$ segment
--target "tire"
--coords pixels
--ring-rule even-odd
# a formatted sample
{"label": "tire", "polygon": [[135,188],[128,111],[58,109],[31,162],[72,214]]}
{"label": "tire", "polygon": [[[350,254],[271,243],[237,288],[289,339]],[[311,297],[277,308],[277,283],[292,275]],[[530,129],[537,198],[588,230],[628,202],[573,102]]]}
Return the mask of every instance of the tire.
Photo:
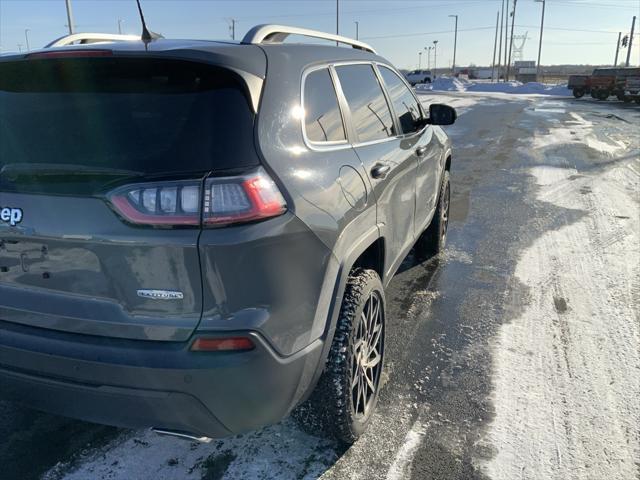
{"label": "tire", "polygon": [[630,103],[632,102],[632,98],[630,97],[624,96],[622,100],[625,103]]}
{"label": "tire", "polygon": [[602,101],[606,101],[609,97],[610,96],[610,92],[607,90],[599,90],[597,93],[597,99]]}
{"label": "tire", "polygon": [[449,171],[444,171],[438,202],[434,216],[428,228],[422,233],[415,246],[415,252],[419,259],[425,259],[430,257],[443,251],[445,247],[449,219],[450,197],[450,176]]}
{"label": "tire", "polygon": [[624,94],[616,94],[616,98],[620,101],[625,101],[625,97]]}
{"label": "tire", "polygon": [[636,104],[640,104],[640,98],[636,98],[635,101]]}
{"label": "tire", "polygon": [[319,430],[345,444],[349,445],[355,442],[367,428],[378,401],[381,379],[384,363],[384,351],[386,327],[385,320],[385,298],[381,281],[375,270],[357,269],[349,275],[331,349],[323,372],[309,400],[294,412],[294,416],[307,431],[317,434]]}
{"label": "tire", "polygon": [[585,91],[582,89],[577,88],[573,90],[573,96],[576,98],[581,98],[585,95]]}
{"label": "tire", "polygon": [[590,93],[590,94],[593,99],[597,99],[598,97],[598,90],[592,90]]}

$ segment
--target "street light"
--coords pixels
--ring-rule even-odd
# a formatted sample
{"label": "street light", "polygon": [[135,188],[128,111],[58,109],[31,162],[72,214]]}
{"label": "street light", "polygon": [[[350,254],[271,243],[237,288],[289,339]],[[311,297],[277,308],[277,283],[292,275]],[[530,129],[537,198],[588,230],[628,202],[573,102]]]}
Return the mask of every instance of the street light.
{"label": "street light", "polygon": [[431,46],[427,46],[429,47],[424,47],[424,50],[426,50],[428,55],[428,69],[431,70],[431,66],[430,62],[431,50],[435,47]]}
{"label": "street light", "polygon": [[30,51],[30,47],[29,43],[28,32],[31,30],[29,29],[25,29],[25,33],[26,47],[27,51]]}
{"label": "street light", "polygon": [[540,82],[540,78],[541,66],[540,64],[541,60],[541,52],[542,46],[543,32],[545,12],[546,0],[535,0],[535,2],[542,3],[542,12],[539,43],[539,48],[537,64],[537,69],[536,80]]}
{"label": "street light", "polygon": [[355,21],[354,24],[355,22],[356,30],[356,40],[360,39],[359,38],[359,21]]}
{"label": "street light", "polygon": [[455,18],[455,27],[454,46],[454,50],[452,68],[452,76],[455,76],[455,65],[456,59],[457,41],[458,21],[458,15],[449,15],[450,18]]}
{"label": "street light", "polygon": [[421,51],[418,52],[419,57],[418,70],[422,69],[421,68],[421,56],[423,52]]}
{"label": "street light", "polygon": [[118,19],[118,33],[121,34],[122,34],[122,23],[125,21],[121,19]]}
{"label": "street light", "polygon": [[436,78],[437,78],[437,48],[438,40],[434,40],[433,42],[434,46],[434,66],[433,77]]}

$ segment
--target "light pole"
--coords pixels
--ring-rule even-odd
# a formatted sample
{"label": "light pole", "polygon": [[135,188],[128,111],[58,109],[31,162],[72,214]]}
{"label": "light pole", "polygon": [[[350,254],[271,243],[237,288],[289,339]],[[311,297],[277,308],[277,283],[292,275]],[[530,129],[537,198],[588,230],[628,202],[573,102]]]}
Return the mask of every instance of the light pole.
{"label": "light pole", "polygon": [[540,81],[540,77],[541,67],[540,63],[541,61],[541,54],[543,34],[544,23],[545,13],[546,0],[534,0],[537,2],[542,4],[542,12],[540,32],[539,47],[537,65],[537,81]]}
{"label": "light pole", "polygon": [[18,43],[17,46],[20,54],[22,51],[22,44]]}
{"label": "light pole", "polygon": [[613,65],[615,67],[616,67],[618,63],[618,59],[621,41],[622,32],[619,32],[618,40],[617,41],[615,59]]}
{"label": "light pole", "polygon": [[455,24],[454,45],[453,61],[452,66],[452,76],[455,76],[456,51],[457,49],[457,42],[458,20],[458,15],[449,15],[450,18],[455,18]]}
{"label": "light pole", "polygon": [[355,21],[354,24],[355,22],[356,30],[356,40],[360,39],[359,38],[359,21]]}
{"label": "light pole", "polygon": [[429,46],[428,47],[424,47],[424,50],[426,50],[428,55],[428,69],[431,70],[431,62],[430,64],[431,50],[435,47]]}
{"label": "light pole", "polygon": [[71,4],[71,0],[66,0],[66,8],[67,12],[68,24],[69,33],[70,35],[74,34],[74,22],[72,8]]}
{"label": "light pole", "polygon": [[31,29],[25,29],[25,33],[26,47],[27,51],[30,51],[29,39],[28,34],[30,30]]}
{"label": "light pole", "polygon": [[508,61],[506,67],[507,71],[506,72],[506,77],[505,81],[509,81],[512,53],[513,41],[515,22],[515,17],[517,2],[517,0],[514,0],[513,5],[512,17],[511,34],[509,46],[509,52]]}
{"label": "light pole", "polygon": [[125,21],[121,19],[118,19],[118,33],[121,34],[122,34],[122,23]]}
{"label": "light pole", "polygon": [[423,52],[421,51],[418,52],[419,57],[418,70],[422,69],[421,68],[421,56]]}
{"label": "light pole", "polygon": [[433,77],[436,78],[437,78],[437,46],[438,40],[434,40],[433,42],[434,46],[434,66]]}

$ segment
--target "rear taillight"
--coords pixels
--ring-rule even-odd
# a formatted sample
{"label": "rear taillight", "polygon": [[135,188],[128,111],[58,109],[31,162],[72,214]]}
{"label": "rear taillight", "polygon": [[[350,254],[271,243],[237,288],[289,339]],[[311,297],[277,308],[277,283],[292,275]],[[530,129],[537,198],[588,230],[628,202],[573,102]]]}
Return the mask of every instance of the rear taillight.
{"label": "rear taillight", "polygon": [[249,337],[233,337],[211,338],[201,338],[203,337],[195,339],[190,348],[191,351],[207,352],[234,351],[247,351],[252,350],[256,347],[254,343]]}
{"label": "rear taillight", "polygon": [[189,181],[150,183],[131,185],[118,189],[109,195],[109,200],[118,212],[129,222],[142,225],[169,226],[197,226],[201,224],[212,226],[219,226],[260,220],[280,215],[286,211],[285,201],[272,179],[260,168],[251,174],[241,176],[208,178],[204,183],[204,195],[202,191],[202,181],[195,180]]}
{"label": "rear taillight", "polygon": [[224,225],[233,223],[255,221],[280,215],[286,211],[285,201],[273,180],[261,169],[252,174],[238,177],[209,178],[205,184],[203,224],[208,225]]}

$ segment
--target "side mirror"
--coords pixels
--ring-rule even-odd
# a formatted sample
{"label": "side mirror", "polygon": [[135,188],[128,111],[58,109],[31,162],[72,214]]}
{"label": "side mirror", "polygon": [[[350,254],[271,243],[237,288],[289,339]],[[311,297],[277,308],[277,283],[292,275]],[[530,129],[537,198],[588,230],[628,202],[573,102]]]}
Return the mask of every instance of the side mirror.
{"label": "side mirror", "polygon": [[443,104],[432,104],[429,108],[429,123],[433,125],[452,125],[457,118],[457,114],[454,108]]}

